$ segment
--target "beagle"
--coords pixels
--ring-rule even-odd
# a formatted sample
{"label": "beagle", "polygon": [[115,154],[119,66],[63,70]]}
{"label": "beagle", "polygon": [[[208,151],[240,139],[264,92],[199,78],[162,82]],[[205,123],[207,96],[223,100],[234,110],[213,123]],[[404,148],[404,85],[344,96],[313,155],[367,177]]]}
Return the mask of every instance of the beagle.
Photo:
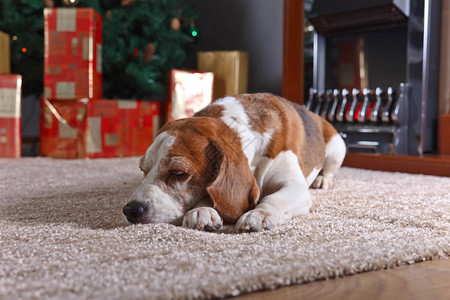
{"label": "beagle", "polygon": [[145,176],[141,184],[132,195],[123,211],[130,223],[170,223],[200,230],[212,231],[221,227],[223,222],[236,224],[238,231],[261,231],[271,229],[293,217],[308,212],[312,203],[308,188],[332,188],[334,175],[344,160],[346,148],[343,140],[330,123],[300,106],[272,94],[263,93],[259,94],[246,94],[222,98],[212,103],[191,117],[168,122],[159,131],[157,136],[140,161],[140,167]]}

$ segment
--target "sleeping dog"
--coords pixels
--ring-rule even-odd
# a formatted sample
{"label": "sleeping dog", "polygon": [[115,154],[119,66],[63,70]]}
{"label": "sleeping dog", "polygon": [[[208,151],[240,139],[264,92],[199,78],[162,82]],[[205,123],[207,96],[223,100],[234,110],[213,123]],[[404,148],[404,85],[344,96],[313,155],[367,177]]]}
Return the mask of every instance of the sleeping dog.
{"label": "sleeping dog", "polygon": [[235,224],[239,231],[258,231],[269,230],[295,216],[307,213],[312,203],[308,188],[332,188],[334,174],[342,164],[346,151],[345,143],[331,124],[300,106],[272,94],[245,94],[219,99],[197,113],[192,117],[169,122],[160,129],[157,136],[140,161],[140,167],[145,175],[142,183],[132,195],[123,211],[130,223],[170,223],[200,230],[212,231],[221,227],[223,222]]}

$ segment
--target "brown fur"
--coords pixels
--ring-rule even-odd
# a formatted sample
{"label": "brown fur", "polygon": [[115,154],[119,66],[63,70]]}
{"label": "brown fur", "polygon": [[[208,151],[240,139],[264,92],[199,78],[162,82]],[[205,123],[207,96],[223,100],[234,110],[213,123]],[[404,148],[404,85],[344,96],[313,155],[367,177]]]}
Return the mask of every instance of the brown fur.
{"label": "brown fur", "polygon": [[218,172],[217,176],[207,188],[208,193],[214,203],[214,207],[225,221],[232,223],[236,222],[241,215],[256,206],[259,196],[259,189],[255,179],[248,165],[247,159],[242,151],[234,151],[228,149],[229,145],[225,141],[219,141],[211,143],[212,152],[216,154],[219,158]]}
{"label": "brown fur", "polygon": [[223,116],[223,107],[218,105],[213,105],[215,106],[208,106],[204,108],[195,114],[196,117],[207,117],[219,119]]}
{"label": "brown fur", "polygon": [[338,134],[334,127],[324,119],[321,119],[322,125],[322,132],[324,139],[325,143],[328,143],[331,139],[331,138],[337,134]]}

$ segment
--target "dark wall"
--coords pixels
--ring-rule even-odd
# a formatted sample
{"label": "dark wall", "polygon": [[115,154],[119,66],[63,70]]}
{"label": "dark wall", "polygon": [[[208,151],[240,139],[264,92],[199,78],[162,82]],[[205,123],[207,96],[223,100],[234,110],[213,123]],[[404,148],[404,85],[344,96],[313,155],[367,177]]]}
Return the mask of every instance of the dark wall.
{"label": "dark wall", "polygon": [[281,94],[282,66],[283,16],[283,1],[277,0],[180,0],[180,4],[193,4],[199,13],[199,17],[196,23],[199,33],[199,38],[195,46],[196,50],[204,51],[211,50],[240,50],[249,52],[249,69],[248,92],[271,92],[277,94]]}

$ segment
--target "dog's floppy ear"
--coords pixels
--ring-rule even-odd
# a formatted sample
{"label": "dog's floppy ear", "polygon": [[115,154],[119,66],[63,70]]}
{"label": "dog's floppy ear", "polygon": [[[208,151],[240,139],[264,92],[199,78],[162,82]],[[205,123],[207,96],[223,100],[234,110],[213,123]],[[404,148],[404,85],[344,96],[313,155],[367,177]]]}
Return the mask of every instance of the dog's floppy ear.
{"label": "dog's floppy ear", "polygon": [[239,217],[247,211],[255,207],[259,197],[260,192],[255,179],[250,169],[245,155],[242,150],[236,151],[230,151],[232,147],[223,143],[211,141],[206,150],[207,158],[210,164],[209,169],[212,170],[212,181],[206,189],[214,205],[214,207],[225,222],[234,223],[239,219]]}

